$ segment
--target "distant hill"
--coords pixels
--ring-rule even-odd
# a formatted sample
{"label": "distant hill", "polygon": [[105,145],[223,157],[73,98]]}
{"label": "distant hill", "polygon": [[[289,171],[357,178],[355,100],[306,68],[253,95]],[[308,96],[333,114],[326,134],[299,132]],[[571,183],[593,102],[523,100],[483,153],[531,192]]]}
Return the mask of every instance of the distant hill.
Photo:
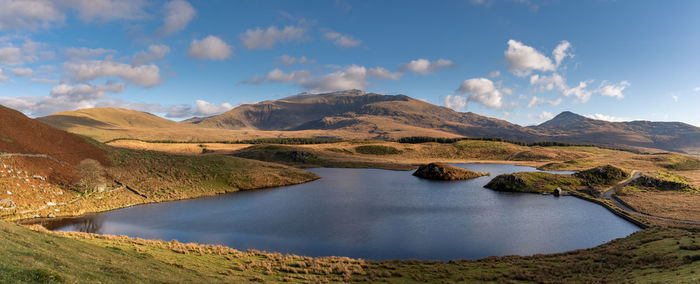
{"label": "distant hill", "polygon": [[17,111],[0,106],[0,152],[7,154],[34,154],[47,155],[52,158],[21,156],[13,156],[12,159],[23,163],[24,168],[33,170],[37,173],[41,173],[50,177],[55,181],[67,182],[73,174],[73,167],[83,160],[88,158],[98,160],[103,164],[107,164],[106,153],[103,149],[94,145],[82,137],[60,130],[28,117]]}
{"label": "distant hill", "polygon": [[364,131],[378,138],[384,138],[383,134],[401,131],[421,133],[414,128],[470,136],[489,137],[497,136],[509,139],[531,141],[537,139],[536,133],[532,130],[501,120],[478,115],[470,112],[460,113],[448,108],[434,105],[402,95],[384,95],[353,90],[315,95],[298,95],[276,100],[240,106],[220,115],[189,121],[199,126],[232,129],[249,129],[295,131],[309,129]]}
{"label": "distant hill", "polygon": [[[536,126],[525,127],[502,120],[479,115],[471,112],[463,113],[401,95],[384,95],[354,90],[322,94],[304,94],[253,104],[242,105],[222,114],[209,117],[194,118],[178,123],[149,114],[127,110],[91,109],[60,113],[39,119],[58,128],[98,138],[111,137],[150,137],[160,135],[182,140],[205,140],[209,138],[232,140],[236,137],[268,137],[331,136],[352,139],[387,139],[412,136],[453,137],[461,136],[476,137],[495,137],[526,142],[551,140],[564,142],[622,147],[635,147],[650,148],[700,154],[700,128],[679,122],[651,122],[647,121],[611,122],[591,119],[569,112],[564,112],[549,121]],[[90,133],[99,130],[99,134]]]}
{"label": "distant hill", "polygon": [[611,145],[622,145],[653,148],[691,153],[697,153],[700,149],[700,128],[680,122],[655,122],[647,121],[613,122],[591,119],[568,111],[563,112],[552,119],[536,126],[528,127],[543,135],[559,141]]}
{"label": "distant hill", "polygon": [[113,108],[92,108],[73,111],[68,111],[56,113],[45,117],[38,118],[40,121],[60,129],[70,129],[74,127],[92,126],[93,127],[127,127],[150,128],[179,127],[179,123],[148,113],[125,109]]}

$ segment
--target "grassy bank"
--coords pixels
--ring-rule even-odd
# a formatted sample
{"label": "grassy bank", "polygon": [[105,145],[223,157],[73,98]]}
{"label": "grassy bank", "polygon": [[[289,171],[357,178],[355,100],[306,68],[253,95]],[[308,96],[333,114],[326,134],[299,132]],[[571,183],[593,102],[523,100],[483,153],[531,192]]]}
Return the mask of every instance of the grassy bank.
{"label": "grassy bank", "polygon": [[[83,192],[69,185],[60,186],[49,182],[32,178],[32,173],[15,169],[12,161],[3,160],[3,164],[12,166],[0,173],[0,186],[7,189],[0,193],[2,198],[12,200],[14,208],[0,211],[0,218],[4,220],[13,220],[36,217],[59,216],[73,216],[87,213],[104,211],[139,204],[193,198],[231,192],[297,184],[315,180],[319,176],[301,169],[272,163],[227,156],[212,155],[190,156],[169,154],[160,152],[122,149],[113,149],[106,147],[109,151],[108,157],[110,165],[105,167],[107,186],[104,191]],[[145,196],[140,196],[115,182],[115,180]]]}
{"label": "grassy bank", "polygon": [[295,282],[355,282],[384,281],[394,283],[433,282],[503,282],[516,281],[560,283],[569,282],[668,282],[694,282],[700,278],[700,246],[700,233],[693,231],[674,229],[648,229],[594,248],[557,254],[525,256],[491,257],[475,261],[461,260],[446,262],[407,260],[399,261],[368,261],[339,257],[314,258],[253,251],[243,252],[224,247],[95,235],[85,233],[33,231],[20,226],[0,222],[0,257],[6,261],[0,262],[0,282],[40,282],[66,283],[86,281],[108,283],[139,282]]}

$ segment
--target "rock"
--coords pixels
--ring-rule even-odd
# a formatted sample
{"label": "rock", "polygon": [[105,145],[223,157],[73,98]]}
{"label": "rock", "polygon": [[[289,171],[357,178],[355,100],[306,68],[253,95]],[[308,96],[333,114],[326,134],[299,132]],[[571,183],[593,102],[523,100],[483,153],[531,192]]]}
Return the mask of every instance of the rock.
{"label": "rock", "polygon": [[564,191],[559,187],[558,187],[553,191],[553,195],[557,197],[562,196],[560,195],[564,195]]}
{"label": "rock", "polygon": [[437,180],[445,180],[449,181],[456,180],[464,180],[471,179],[483,176],[490,175],[487,173],[480,173],[444,164],[435,163],[431,163],[426,165],[422,165],[412,174],[415,176],[428,179]]}
{"label": "rock", "polygon": [[47,218],[55,218],[55,215],[51,213],[50,212],[47,216]]}
{"label": "rock", "polygon": [[54,206],[57,204],[53,202],[46,202],[46,205],[49,206]]}
{"label": "rock", "polygon": [[9,199],[3,199],[1,200],[0,201],[0,208],[6,209],[10,209],[15,207],[15,205],[13,201]]}
{"label": "rock", "polygon": [[8,195],[12,195],[12,192],[11,191],[7,191],[7,193]]}
{"label": "rock", "polygon": [[33,175],[32,178],[37,179],[44,181],[47,179],[43,177],[38,175]]}

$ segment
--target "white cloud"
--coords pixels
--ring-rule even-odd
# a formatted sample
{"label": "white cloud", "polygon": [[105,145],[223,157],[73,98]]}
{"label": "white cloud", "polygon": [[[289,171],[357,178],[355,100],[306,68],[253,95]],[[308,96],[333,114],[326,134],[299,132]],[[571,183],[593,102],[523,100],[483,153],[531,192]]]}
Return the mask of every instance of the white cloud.
{"label": "white cloud", "polygon": [[360,45],[363,41],[355,39],[352,36],[344,34],[339,33],[334,31],[329,30],[324,33],[324,37],[327,39],[331,40],[335,45],[342,47],[354,47]]}
{"label": "white cloud", "polygon": [[598,92],[602,95],[607,96],[615,97],[619,99],[620,99],[624,98],[624,94],[622,92],[626,88],[630,86],[630,83],[626,81],[621,81],[620,83],[616,84],[608,84],[607,81],[602,81],[601,85],[597,91]]}
{"label": "white cloud", "polygon": [[382,67],[377,67],[373,68],[368,69],[368,75],[376,77],[380,79],[382,79],[399,80],[403,74],[400,72],[391,72],[388,70]]}
{"label": "white cloud", "polygon": [[159,44],[154,44],[149,46],[147,51],[142,51],[137,54],[133,59],[131,64],[134,66],[140,65],[158,60],[166,56],[170,52],[170,48],[166,45]]}
{"label": "white cloud", "polygon": [[700,92],[700,87],[697,87],[692,90],[695,92]]}
{"label": "white cloud", "polygon": [[202,100],[195,100],[195,110],[193,113],[194,116],[209,116],[219,114],[227,111],[232,109],[233,105],[227,102],[220,105],[213,104]]}
{"label": "white cloud", "polygon": [[445,98],[444,102],[445,106],[456,111],[458,111],[466,109],[467,105],[467,98],[462,96],[456,95],[447,95]]}
{"label": "white cloud", "polygon": [[212,60],[221,60],[226,59],[230,57],[232,53],[232,47],[218,37],[210,35],[205,38],[201,40],[196,40],[196,39],[192,41],[188,51],[189,55],[195,58],[203,60],[207,59]]}
{"label": "white cloud", "polygon": [[556,68],[557,67],[559,67],[562,61],[565,57],[573,57],[573,54],[569,53],[567,53],[567,51],[571,46],[571,45],[568,41],[564,40],[558,45],[556,47],[553,51],[553,55],[555,59]]}
{"label": "white cloud", "polygon": [[597,113],[593,114],[585,115],[584,116],[591,119],[602,120],[611,122],[615,122],[632,121],[633,119],[626,118],[622,117],[616,117],[614,116]]}
{"label": "white cloud", "polygon": [[504,52],[506,59],[510,65],[509,70],[517,76],[528,76],[533,70],[544,71],[554,71],[556,68],[551,59],[537,51],[537,50],[518,41],[512,39],[508,41],[508,49]]}
{"label": "white cloud", "polygon": [[500,76],[501,75],[500,71],[496,70],[497,71],[492,71],[487,74],[488,77],[495,78]]}
{"label": "white cloud", "polygon": [[428,74],[438,70],[439,69],[448,67],[452,67],[455,65],[452,61],[444,59],[439,59],[436,61],[432,61],[425,59],[417,59],[401,65],[400,70],[403,72],[413,72],[423,74]]}
{"label": "white cloud", "polygon": [[22,54],[20,48],[12,46],[1,48],[0,49],[0,64],[4,63],[5,64],[13,65],[17,65],[22,63]]}
{"label": "white cloud", "polygon": [[264,76],[254,76],[241,82],[245,84],[260,84],[265,82],[286,83],[290,82],[301,83],[305,82],[313,74],[309,71],[305,70],[294,71],[289,73],[286,73],[278,68],[277,67]]}
{"label": "white cloud", "polygon": [[142,0],[68,0],[66,1],[67,6],[76,9],[78,12],[78,17],[85,22],[106,22],[120,20],[133,20],[146,18],[148,15],[144,10],[145,2]]}
{"label": "white cloud", "polygon": [[276,83],[294,83],[309,92],[318,93],[354,89],[365,89],[369,84],[368,79],[373,78],[381,80],[391,79],[396,81],[402,74],[398,72],[391,72],[381,67],[368,68],[354,64],[324,75],[316,76],[311,72],[307,70],[300,70],[286,73],[278,68],[276,68],[264,76],[257,75],[240,82],[243,84],[259,84],[267,82]]}
{"label": "white cloud", "polygon": [[10,70],[15,76],[24,77],[31,76],[35,73],[34,72],[31,68],[15,68]]}
{"label": "white cloud", "polygon": [[7,81],[9,78],[5,72],[1,69],[0,70],[0,83]]}
{"label": "white cloud", "polygon": [[549,120],[555,117],[555,116],[553,113],[545,111],[543,111],[543,112],[535,116],[536,119],[542,121]]}
{"label": "white cloud", "polygon": [[97,101],[105,97],[105,93],[122,93],[125,89],[125,83],[118,83],[108,82],[103,85],[90,85],[86,84],[72,85],[61,84],[52,88],[49,96],[37,97],[0,97],[0,104],[37,116],[41,116],[51,114],[60,111],[95,107]]}
{"label": "white cloud", "polygon": [[563,90],[567,88],[565,80],[562,76],[557,73],[553,73],[553,74],[549,76],[544,76],[546,75],[541,76],[537,74],[530,76],[530,84],[536,86],[537,91],[550,91],[556,88],[560,90]]}
{"label": "white cloud", "polygon": [[287,26],[280,30],[275,26],[271,26],[264,30],[258,27],[254,29],[248,29],[245,33],[238,35],[247,49],[267,49],[272,48],[276,43],[287,42],[294,40],[300,40],[306,35],[306,28],[295,26]]}
{"label": "white cloud", "polygon": [[290,56],[286,54],[283,55],[277,58],[278,62],[284,65],[288,66],[296,64],[296,63],[301,64],[312,64],[316,61],[312,59],[308,59],[306,56],[302,56],[298,58]]}
{"label": "white cloud", "polygon": [[151,87],[159,84],[163,81],[160,75],[158,66],[152,64],[146,65],[132,66],[128,64],[110,61],[93,60],[84,62],[68,62],[64,63],[65,76],[73,82],[86,82],[94,79],[106,77],[116,77],[121,78],[133,84],[144,87]]}
{"label": "white cloud", "polygon": [[567,97],[572,95],[577,98],[578,101],[582,103],[587,103],[590,98],[593,92],[587,89],[588,84],[592,81],[581,81],[576,87],[572,88],[565,89],[562,91],[563,95],[567,96]]}
{"label": "white cloud", "polygon": [[115,50],[100,48],[92,48],[82,47],[78,48],[74,47],[64,49],[64,55],[71,59],[88,59],[93,58],[107,54],[115,54],[118,52]]}
{"label": "white cloud", "polygon": [[50,84],[55,84],[59,83],[59,80],[55,79],[42,78],[38,78],[34,77],[36,78],[30,78],[31,82],[37,83]]}
{"label": "white cloud", "polygon": [[678,96],[674,95],[672,95],[672,98],[674,102],[678,102],[678,98],[679,100]]}
{"label": "white cloud", "polygon": [[164,12],[165,16],[164,21],[164,25],[156,31],[161,34],[170,34],[175,33],[181,31],[186,28],[190,21],[195,17],[196,13],[194,9],[191,4],[186,1],[182,0],[174,0],[169,2],[164,5]]}
{"label": "white cloud", "polygon": [[563,98],[558,98],[555,100],[547,100],[544,98],[533,96],[532,98],[527,105],[528,109],[529,108],[535,107],[544,104],[548,104],[554,106],[560,105],[563,100],[561,99]]}
{"label": "white cloud", "polygon": [[302,87],[303,87],[311,92],[326,92],[343,90],[356,89],[364,90],[368,84],[366,80],[368,73],[365,67],[356,65],[352,65],[341,70],[301,83]]}
{"label": "white cloud", "polygon": [[25,29],[48,28],[54,23],[62,23],[65,19],[65,14],[61,12],[59,8],[53,1],[47,0],[25,0],[21,1],[9,0],[0,0],[0,30]]}
{"label": "white cloud", "polygon": [[484,78],[473,78],[464,81],[456,91],[457,93],[464,94],[469,94],[468,101],[474,101],[482,104],[490,108],[497,109],[502,108],[503,104],[502,100],[503,96],[501,92],[495,86],[491,80]]}

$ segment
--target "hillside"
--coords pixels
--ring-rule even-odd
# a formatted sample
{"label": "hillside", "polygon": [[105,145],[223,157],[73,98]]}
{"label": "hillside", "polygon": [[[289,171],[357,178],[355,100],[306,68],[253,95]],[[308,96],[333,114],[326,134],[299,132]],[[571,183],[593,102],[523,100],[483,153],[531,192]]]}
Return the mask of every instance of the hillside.
{"label": "hillside", "polygon": [[106,151],[85,139],[65,131],[56,129],[39,121],[29,118],[17,111],[0,106],[0,152],[5,152],[4,156],[11,156],[25,168],[47,177],[52,181],[61,182],[68,182],[73,174],[73,167],[81,161],[88,158],[100,161],[103,165],[109,164],[106,155]]}
{"label": "hillside", "polygon": [[623,145],[662,149],[683,152],[694,153],[700,150],[700,128],[680,122],[660,122],[642,121],[620,122],[610,122],[592,119],[568,111],[563,112],[552,119],[539,125],[529,127],[544,136],[548,136],[560,141],[609,145]]}
{"label": "hillside", "polygon": [[621,147],[651,148],[695,154],[700,154],[700,128],[679,122],[652,122],[648,121],[612,122],[590,119],[571,112],[564,112],[549,121],[536,126],[525,127],[505,121],[468,112],[463,113],[401,95],[385,95],[352,90],[323,94],[302,94],[275,100],[243,105],[216,116],[189,119],[179,123],[136,111],[112,109],[89,109],[55,114],[38,119],[56,127],[104,141],[116,138],[134,138],[150,140],[204,141],[245,139],[263,137],[338,137],[346,139],[393,139],[411,136],[451,137],[496,137],[524,142],[553,141]]}
{"label": "hillside", "polygon": [[386,138],[389,133],[406,131],[419,132],[416,128],[449,133],[470,136],[499,136],[504,138],[529,141],[536,138],[533,131],[508,122],[471,113],[460,113],[451,109],[434,105],[402,95],[384,95],[353,90],[313,95],[303,94],[276,100],[240,106],[220,115],[189,121],[199,126],[229,129],[246,129],[291,131],[308,130],[342,130],[366,132],[372,138]]}

